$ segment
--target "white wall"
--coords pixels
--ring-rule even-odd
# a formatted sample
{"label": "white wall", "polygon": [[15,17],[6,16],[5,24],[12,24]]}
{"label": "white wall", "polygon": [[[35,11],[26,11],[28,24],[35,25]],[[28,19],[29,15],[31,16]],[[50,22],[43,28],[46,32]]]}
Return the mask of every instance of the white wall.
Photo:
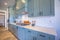
{"label": "white wall", "polygon": [[0,15],[0,26],[4,26],[5,22],[5,16],[4,15]]}
{"label": "white wall", "polygon": [[0,10],[0,26],[5,26],[5,11],[4,10]]}
{"label": "white wall", "polygon": [[58,37],[57,36],[58,39],[57,40],[60,38],[60,1],[59,0],[55,0],[55,16],[51,17],[36,17],[29,20],[36,20],[36,25],[40,26],[49,27],[54,27],[56,29]]}

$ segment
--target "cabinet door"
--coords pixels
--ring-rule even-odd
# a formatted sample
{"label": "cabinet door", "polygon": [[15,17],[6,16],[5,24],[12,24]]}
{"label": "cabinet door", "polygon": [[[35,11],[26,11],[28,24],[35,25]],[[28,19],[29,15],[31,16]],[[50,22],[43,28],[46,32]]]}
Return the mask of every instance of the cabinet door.
{"label": "cabinet door", "polygon": [[26,29],[26,40],[33,40],[33,36],[31,35],[33,35],[33,31],[29,29]]}
{"label": "cabinet door", "polygon": [[50,0],[40,0],[40,13],[38,14],[43,14],[43,16],[49,16],[50,14]]}
{"label": "cabinet door", "polygon": [[18,32],[18,27],[15,25],[9,24],[9,29],[16,37]]}
{"label": "cabinet door", "polygon": [[13,25],[9,24],[9,28],[8,26],[9,32],[10,30],[13,34],[13,27],[12,29]]}
{"label": "cabinet door", "polygon": [[41,16],[50,16],[54,15],[54,0],[28,0],[27,5],[27,9],[29,13],[29,16],[34,16],[32,17]]}
{"label": "cabinet door", "polygon": [[19,26],[13,25],[12,29],[13,27],[13,33],[16,37],[18,34],[18,27]]}
{"label": "cabinet door", "polygon": [[33,40],[33,36],[32,35],[33,31],[31,31],[31,30],[19,27],[18,30],[18,38],[21,40]]}
{"label": "cabinet door", "polygon": [[26,35],[25,30],[25,28],[19,27],[18,28],[18,38],[21,40],[25,40]]}
{"label": "cabinet door", "polygon": [[26,30],[26,39],[29,40],[37,40],[37,32],[35,30],[27,29]]}
{"label": "cabinet door", "polygon": [[49,16],[50,14],[50,0],[34,0],[34,16]]}
{"label": "cabinet door", "polygon": [[27,10],[30,17],[34,16],[34,0],[28,0],[27,3]]}

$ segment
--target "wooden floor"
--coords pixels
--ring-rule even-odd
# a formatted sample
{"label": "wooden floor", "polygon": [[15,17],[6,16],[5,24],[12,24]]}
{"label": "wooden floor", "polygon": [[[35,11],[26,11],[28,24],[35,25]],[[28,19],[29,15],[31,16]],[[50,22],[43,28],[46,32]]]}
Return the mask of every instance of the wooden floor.
{"label": "wooden floor", "polygon": [[6,31],[4,27],[0,27],[0,40],[17,40],[17,39],[12,33],[7,30]]}

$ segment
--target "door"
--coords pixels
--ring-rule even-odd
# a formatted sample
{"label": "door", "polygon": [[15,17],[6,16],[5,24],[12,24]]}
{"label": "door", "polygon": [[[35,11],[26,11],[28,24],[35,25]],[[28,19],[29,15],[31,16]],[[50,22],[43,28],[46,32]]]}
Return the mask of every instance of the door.
{"label": "door", "polygon": [[6,25],[5,18],[5,12],[7,11],[1,10],[0,11],[0,26],[4,26],[6,29],[5,23]]}

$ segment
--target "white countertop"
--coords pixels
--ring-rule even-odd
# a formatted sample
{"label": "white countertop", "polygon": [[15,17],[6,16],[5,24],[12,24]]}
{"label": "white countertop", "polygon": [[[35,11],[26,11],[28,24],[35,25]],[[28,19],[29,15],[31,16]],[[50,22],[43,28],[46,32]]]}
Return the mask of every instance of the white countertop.
{"label": "white countertop", "polygon": [[33,26],[35,27],[28,25],[29,26],[24,26],[18,25],[15,23],[9,23],[20,27],[21,27],[34,30],[37,31],[38,31],[49,34],[56,36],[57,36],[56,30],[53,28],[49,28],[41,27]]}

